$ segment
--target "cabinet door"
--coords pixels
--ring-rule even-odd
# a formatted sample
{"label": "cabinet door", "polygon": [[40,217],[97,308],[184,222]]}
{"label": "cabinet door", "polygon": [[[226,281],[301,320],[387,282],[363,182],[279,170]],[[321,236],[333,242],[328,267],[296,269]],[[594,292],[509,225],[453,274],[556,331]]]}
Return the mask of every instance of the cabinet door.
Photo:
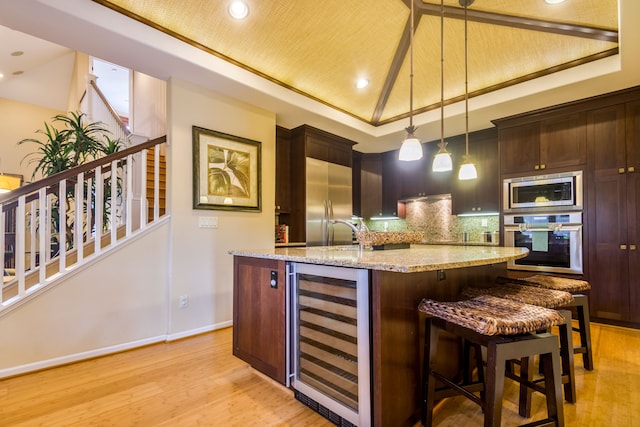
{"label": "cabinet door", "polygon": [[[262,373],[281,383],[286,384],[286,348],[285,295],[286,283],[285,262],[281,261],[255,258],[234,256],[233,325],[233,354],[243,360]],[[272,283],[274,272],[276,282],[275,287]]]}
{"label": "cabinet door", "polygon": [[539,155],[540,151],[539,144],[539,124],[536,122],[522,125],[499,129],[500,166],[502,175],[529,173],[539,169]]}
{"label": "cabinet door", "polygon": [[382,216],[392,215],[394,216],[398,215],[398,200],[402,198],[401,194],[402,188],[398,166],[398,150],[382,153],[381,157],[382,179],[382,208],[380,214]]}
{"label": "cabinet door", "polygon": [[276,212],[286,213],[290,212],[291,186],[291,171],[290,160],[291,156],[290,143],[290,132],[284,128],[276,127],[276,171],[275,208]]}
{"label": "cabinet door", "polygon": [[628,218],[627,223],[628,227],[629,261],[630,268],[629,272],[630,306],[630,321],[639,324],[640,320],[640,271],[637,267],[640,263],[640,100],[626,104],[626,113],[627,119],[626,123],[627,163],[627,201],[628,205],[627,212]]}
{"label": "cabinet door", "polygon": [[360,215],[365,218],[369,218],[380,215],[382,211],[382,166],[381,155],[377,153],[368,153],[362,155],[361,162],[361,211]]}
{"label": "cabinet door", "polygon": [[[458,180],[456,170],[453,178],[454,182],[452,192],[452,214],[475,213],[499,213],[499,186],[498,163],[498,143],[496,134],[492,132],[483,132],[480,136],[470,135],[470,147],[469,151],[476,166],[478,178],[474,180]],[[460,147],[451,147],[454,152],[465,153],[464,141],[460,141]],[[457,169],[461,162],[461,155],[456,154],[456,158],[460,159],[457,163]]]}
{"label": "cabinet door", "polygon": [[577,113],[548,119],[540,121],[540,170],[559,168],[582,165],[586,162],[586,141],[585,112]]}
{"label": "cabinet door", "polygon": [[622,245],[627,245],[627,185],[624,170],[626,162],[625,135],[625,113],[624,104],[591,111],[587,113],[587,142],[588,154],[587,207],[588,277],[592,287],[590,294],[591,311],[594,317],[625,321],[629,319],[628,252]]}

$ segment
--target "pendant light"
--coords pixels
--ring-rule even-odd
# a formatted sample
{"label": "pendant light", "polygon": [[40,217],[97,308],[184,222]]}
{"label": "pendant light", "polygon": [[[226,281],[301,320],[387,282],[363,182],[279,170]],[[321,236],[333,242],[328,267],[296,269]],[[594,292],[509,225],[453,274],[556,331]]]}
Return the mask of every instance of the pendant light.
{"label": "pendant light", "polygon": [[458,178],[461,180],[471,180],[477,178],[477,171],[469,153],[469,137],[468,114],[468,32],[467,7],[472,4],[474,0],[459,0],[460,5],[464,6],[465,52],[465,127],[465,143],[466,149],[462,164],[460,168]]}
{"label": "pendant light", "polygon": [[441,107],[441,123],[440,121],[441,129],[441,139],[438,145],[439,149],[438,153],[434,157],[432,165],[432,170],[435,172],[447,172],[452,170],[452,161],[451,154],[446,149],[447,142],[444,139],[444,0],[441,0],[441,45]]}
{"label": "pendant light", "polygon": [[422,145],[419,140],[415,137],[414,133],[416,128],[413,125],[413,45],[414,23],[414,0],[410,0],[411,4],[410,25],[410,98],[409,125],[406,129],[407,133],[407,137],[402,144],[399,153],[399,160],[404,161],[413,161],[421,159],[423,155],[422,149]]}

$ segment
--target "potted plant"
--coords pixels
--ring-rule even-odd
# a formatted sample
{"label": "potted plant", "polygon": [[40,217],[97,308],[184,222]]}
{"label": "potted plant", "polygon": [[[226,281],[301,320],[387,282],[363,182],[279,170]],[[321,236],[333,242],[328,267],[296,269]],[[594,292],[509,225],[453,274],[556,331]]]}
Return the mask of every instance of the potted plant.
{"label": "potted plant", "polygon": [[[112,139],[108,130],[99,122],[85,123],[86,114],[71,112],[67,115],[54,115],[52,124],[45,123],[44,128],[35,132],[44,136],[44,140],[33,138],[22,139],[18,144],[31,143],[36,144],[36,150],[24,157],[30,159],[29,163],[35,163],[32,179],[36,178],[40,173],[44,178],[78,166],[95,159],[119,151],[124,143],[118,139]],[[60,199],[64,197],[68,213],[65,226],[66,232],[66,248],[71,248],[73,244],[73,237],[74,217],[71,211],[75,195],[75,183],[71,182],[67,187],[65,196],[58,194],[51,207],[51,220],[52,230],[60,230],[59,223],[59,207]],[[55,234],[52,237],[52,257],[56,252],[60,242]],[[111,187],[105,184],[104,189],[106,201],[110,200]],[[95,181],[90,188],[85,183],[84,194],[91,191],[95,196]],[[85,213],[88,209],[95,213],[95,197],[92,197],[91,206],[85,206]],[[111,207],[105,202],[103,212],[104,218],[108,217]],[[118,192],[120,192],[120,182],[118,178]]]}

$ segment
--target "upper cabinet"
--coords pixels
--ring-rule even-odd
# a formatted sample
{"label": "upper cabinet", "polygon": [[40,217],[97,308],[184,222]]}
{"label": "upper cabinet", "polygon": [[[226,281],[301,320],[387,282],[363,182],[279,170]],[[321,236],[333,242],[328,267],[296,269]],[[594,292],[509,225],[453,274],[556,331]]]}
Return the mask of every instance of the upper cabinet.
{"label": "upper cabinet", "polygon": [[464,135],[461,140],[456,140],[451,150],[455,152],[454,165],[454,175],[452,189],[452,213],[456,215],[461,214],[474,213],[478,214],[499,212],[499,185],[497,129],[492,128],[486,130],[475,132],[469,135],[469,152],[476,166],[478,177],[473,180],[459,180],[456,175],[462,161],[462,155],[465,151]]}
{"label": "upper cabinet", "polygon": [[280,214],[280,223],[289,224],[289,241],[294,242],[306,242],[306,211],[307,207],[306,180],[306,158],[313,158],[351,168],[353,161],[352,147],[355,142],[307,125],[302,125],[290,131],[289,161],[290,169],[290,210],[286,215]]}
{"label": "upper cabinet", "polygon": [[586,164],[586,116],[584,112],[567,113],[563,114],[556,112],[538,115],[534,114],[525,117],[507,118],[494,121],[497,125],[499,130],[499,136],[500,166],[502,175],[520,175],[542,173],[551,170],[580,166]]}
{"label": "upper cabinet", "polygon": [[290,144],[290,131],[277,125],[276,130],[276,177],[275,200],[275,209],[276,213],[286,213],[290,212],[291,190],[291,168],[290,159],[291,155]]}

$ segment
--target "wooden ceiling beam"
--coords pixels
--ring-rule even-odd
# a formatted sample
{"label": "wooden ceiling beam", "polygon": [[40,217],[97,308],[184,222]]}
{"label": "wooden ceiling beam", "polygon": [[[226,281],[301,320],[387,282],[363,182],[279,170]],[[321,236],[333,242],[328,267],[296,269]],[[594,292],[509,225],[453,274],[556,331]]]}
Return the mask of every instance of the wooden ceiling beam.
{"label": "wooden ceiling beam", "polygon": [[[494,25],[498,25],[535,31],[544,32],[610,42],[618,43],[618,32],[601,28],[564,23],[496,13],[483,11],[470,8],[467,11],[468,20],[471,21]],[[441,16],[441,9],[439,4],[435,4],[419,2],[418,11],[424,14],[435,16]],[[445,6],[445,17],[455,19],[464,20],[464,8],[448,6]]]}

